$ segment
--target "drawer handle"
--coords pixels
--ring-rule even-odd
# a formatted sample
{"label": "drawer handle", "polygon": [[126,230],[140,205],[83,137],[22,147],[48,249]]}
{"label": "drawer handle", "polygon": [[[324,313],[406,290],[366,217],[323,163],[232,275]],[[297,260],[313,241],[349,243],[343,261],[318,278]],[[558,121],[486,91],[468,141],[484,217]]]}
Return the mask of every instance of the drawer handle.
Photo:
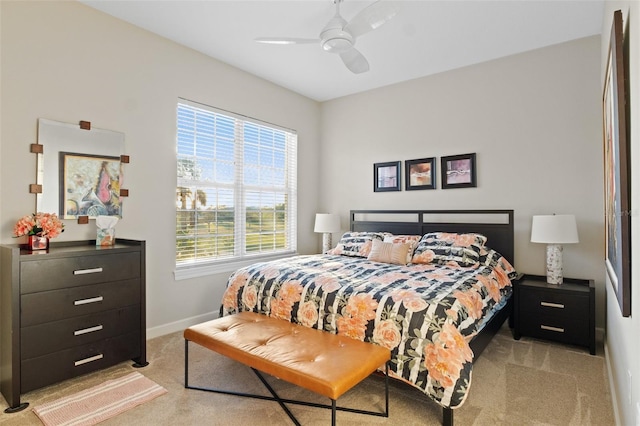
{"label": "drawer handle", "polygon": [[544,302],[540,302],[541,306],[548,307],[564,309],[565,305],[563,304],[547,302],[542,301]]}
{"label": "drawer handle", "polygon": [[541,325],[541,329],[551,331],[563,333],[565,332],[564,328],[555,327],[551,326]]}
{"label": "drawer handle", "polygon": [[73,273],[75,275],[79,275],[95,273],[99,273],[103,271],[103,268],[101,267],[97,267],[99,268],[94,268],[78,270],[74,270]]}
{"label": "drawer handle", "polygon": [[95,361],[102,359],[104,356],[103,354],[100,354],[93,356],[77,361],[74,362],[74,366],[78,366]]}
{"label": "drawer handle", "polygon": [[96,297],[85,299],[78,300],[74,301],[74,305],[76,306],[93,303],[99,302],[103,301],[103,296],[99,296],[97,297]]}
{"label": "drawer handle", "polygon": [[74,331],[74,336],[77,336],[93,332],[102,330],[104,326],[100,325],[96,325],[98,326],[89,327],[84,329]]}

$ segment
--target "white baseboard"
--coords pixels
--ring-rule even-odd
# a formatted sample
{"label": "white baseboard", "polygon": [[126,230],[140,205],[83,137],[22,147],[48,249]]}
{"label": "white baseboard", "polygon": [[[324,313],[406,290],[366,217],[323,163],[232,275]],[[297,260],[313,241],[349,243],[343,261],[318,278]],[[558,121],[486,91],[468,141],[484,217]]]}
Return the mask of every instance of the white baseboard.
{"label": "white baseboard", "polygon": [[616,391],[614,384],[613,377],[613,372],[610,360],[609,352],[606,340],[604,344],[605,360],[609,384],[610,392],[612,400],[613,409],[615,421],[615,425],[620,425],[620,418],[618,402]]}
{"label": "white baseboard", "polygon": [[147,340],[179,331],[182,331],[191,326],[218,318],[218,312],[212,312],[206,314],[195,316],[159,326],[146,329],[146,336]]}

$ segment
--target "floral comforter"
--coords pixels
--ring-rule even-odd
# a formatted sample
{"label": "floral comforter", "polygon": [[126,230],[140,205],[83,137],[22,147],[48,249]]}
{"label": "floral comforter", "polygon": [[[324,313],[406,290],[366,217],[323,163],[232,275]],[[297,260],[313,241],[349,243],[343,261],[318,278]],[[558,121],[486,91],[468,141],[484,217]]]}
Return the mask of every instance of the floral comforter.
{"label": "floral comforter", "polygon": [[478,265],[471,267],[426,264],[403,266],[375,262],[362,258],[333,255],[300,256],[253,265],[236,271],[230,278],[222,301],[221,316],[244,311],[253,311],[315,328],[384,346],[391,350],[390,374],[418,388],[443,407],[456,408],[465,401],[471,382],[473,354],[468,342],[479,330],[485,316],[511,295],[511,280],[515,275],[515,269],[497,252],[489,250]]}

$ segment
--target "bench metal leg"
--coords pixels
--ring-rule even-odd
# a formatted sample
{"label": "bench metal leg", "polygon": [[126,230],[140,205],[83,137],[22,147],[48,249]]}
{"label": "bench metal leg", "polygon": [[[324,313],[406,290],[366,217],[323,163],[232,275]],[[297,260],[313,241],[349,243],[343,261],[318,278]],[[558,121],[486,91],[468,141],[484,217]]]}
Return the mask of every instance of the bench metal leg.
{"label": "bench metal leg", "polygon": [[336,400],[334,399],[332,399],[332,412],[331,425],[334,426],[336,425]]}
{"label": "bench metal leg", "polygon": [[294,423],[296,426],[300,426],[300,424],[297,420],[293,414],[285,404],[283,400],[270,385],[262,375],[255,369],[251,368],[265,386],[273,396],[275,401],[277,401],[282,408],[289,417]]}
{"label": "bench metal leg", "polygon": [[335,426],[337,410],[342,411],[381,417],[389,417],[389,362],[385,364],[385,412],[377,412],[337,406],[336,400],[333,400],[331,405],[281,398],[269,384],[259,371],[250,367],[259,378],[272,395],[271,397],[262,395],[253,394],[194,386],[189,385],[188,376],[188,347],[189,341],[185,338],[185,388],[190,389],[243,397],[247,397],[257,399],[275,401],[280,405],[296,426],[300,426],[300,424],[285,404],[293,404],[328,409],[332,409],[332,425]]}
{"label": "bench metal leg", "polygon": [[444,408],[443,406],[443,418],[442,422],[443,426],[453,426],[453,410],[450,408]]}

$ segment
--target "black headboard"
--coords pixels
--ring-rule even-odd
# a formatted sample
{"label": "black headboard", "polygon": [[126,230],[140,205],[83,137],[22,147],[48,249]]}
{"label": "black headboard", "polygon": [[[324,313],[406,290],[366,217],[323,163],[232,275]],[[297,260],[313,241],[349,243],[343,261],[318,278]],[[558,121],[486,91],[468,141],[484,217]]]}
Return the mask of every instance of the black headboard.
{"label": "black headboard", "polygon": [[505,257],[510,263],[514,264],[514,210],[350,210],[350,230],[356,232],[389,232],[394,234],[417,235],[423,235],[429,232],[441,232],[464,233],[473,232],[482,234],[487,237],[487,246],[497,251]]}

